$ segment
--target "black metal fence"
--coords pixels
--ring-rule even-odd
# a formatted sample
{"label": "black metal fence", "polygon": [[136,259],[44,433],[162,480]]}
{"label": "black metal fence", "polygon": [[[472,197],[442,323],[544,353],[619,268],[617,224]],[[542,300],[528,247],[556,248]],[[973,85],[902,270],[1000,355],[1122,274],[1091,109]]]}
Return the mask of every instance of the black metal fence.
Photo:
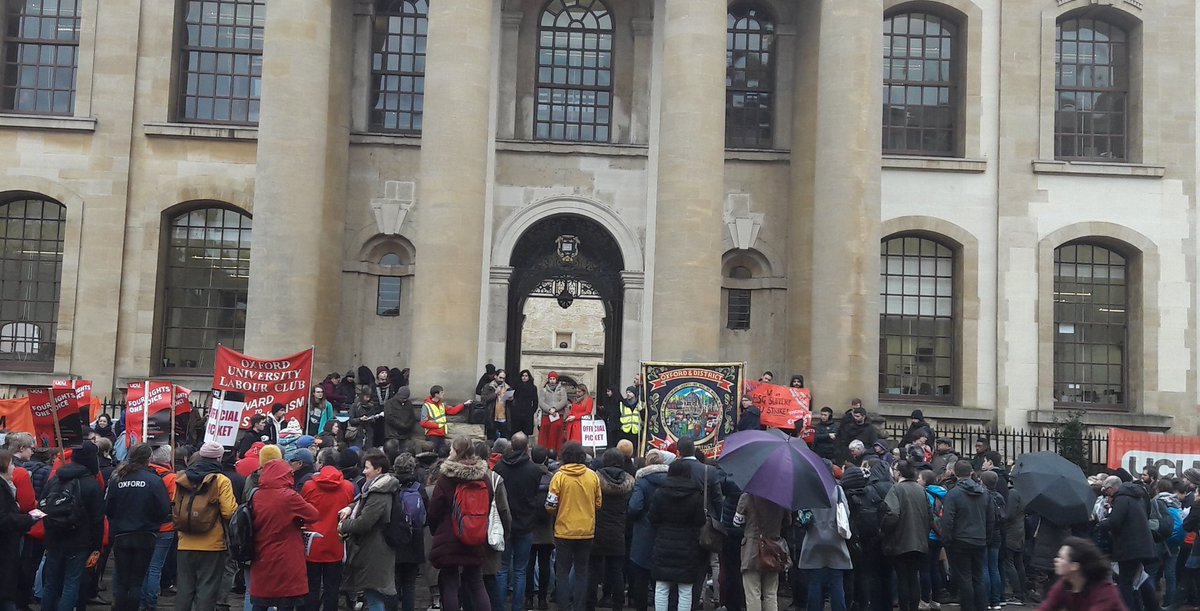
{"label": "black metal fence", "polygon": [[[1030,452],[1047,451],[1063,454],[1078,448],[1082,450],[1082,458],[1089,464],[1081,465],[1089,475],[1106,469],[1108,454],[1108,433],[1091,432],[1066,440],[1054,429],[1031,430],[1007,428],[997,429],[979,426],[975,427],[954,426],[950,427],[933,427],[936,437],[951,440],[957,453],[964,458],[973,457],[976,440],[981,437],[987,438],[992,449],[1000,453],[1006,461],[1014,461],[1019,455]],[[881,431],[893,444],[899,443],[907,431],[907,423],[889,422]]]}

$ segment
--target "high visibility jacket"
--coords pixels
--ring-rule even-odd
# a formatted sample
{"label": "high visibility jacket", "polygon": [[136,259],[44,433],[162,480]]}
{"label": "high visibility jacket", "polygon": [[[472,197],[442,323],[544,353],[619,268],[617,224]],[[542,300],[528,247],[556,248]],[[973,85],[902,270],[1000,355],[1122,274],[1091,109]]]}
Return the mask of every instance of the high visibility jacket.
{"label": "high visibility jacket", "polygon": [[636,435],[640,433],[641,425],[641,418],[637,409],[622,404],[621,408],[620,423],[620,428],[623,433]]}
{"label": "high visibility jacket", "polygon": [[447,414],[454,415],[459,413],[465,408],[464,404],[447,408],[443,403],[433,401],[431,397],[424,401],[421,426],[426,429],[425,436],[430,437],[446,437],[448,426]]}

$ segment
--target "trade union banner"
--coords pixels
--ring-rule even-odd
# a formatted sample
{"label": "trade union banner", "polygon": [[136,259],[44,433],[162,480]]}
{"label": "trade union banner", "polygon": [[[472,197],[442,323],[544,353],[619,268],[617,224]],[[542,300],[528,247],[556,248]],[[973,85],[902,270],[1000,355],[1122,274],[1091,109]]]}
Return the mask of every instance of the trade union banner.
{"label": "trade union banner", "polygon": [[245,406],[239,427],[246,430],[250,425],[250,418],[255,415],[269,413],[271,406],[277,403],[283,404],[286,408],[283,421],[295,419],[302,424],[306,417],[306,407],[310,391],[313,352],[312,348],[288,357],[277,359],[260,359],[247,356],[219,345],[217,349],[213,389],[240,392],[245,396]]}
{"label": "trade union banner", "polygon": [[27,392],[33,421],[35,439],[39,447],[54,447],[59,443],[55,425],[55,416],[53,395],[50,388],[32,388]]}
{"label": "trade union banner", "polygon": [[806,388],[795,388],[758,382],[746,381],[744,392],[750,396],[761,413],[761,422],[762,426],[790,430],[795,430],[797,421],[802,422],[799,434],[811,442],[816,435],[811,426],[811,397],[810,390]]}
{"label": "trade union banner", "polygon": [[84,438],[83,433],[83,427],[87,424],[91,406],[91,382],[86,380],[52,380],[51,390],[55,414],[59,424],[60,443],[61,447],[72,447],[81,444]]}
{"label": "trade union banner", "polygon": [[690,437],[710,457],[719,456],[725,437],[736,430],[736,411],[740,401],[743,363],[698,364],[682,363],[643,362],[642,366],[647,425],[643,427],[643,449],[654,448],[664,449],[674,445],[681,437]]}
{"label": "trade union banner", "polygon": [[36,436],[29,396],[13,399],[0,399],[0,432],[8,433],[23,432]]}
{"label": "trade union banner", "polygon": [[137,438],[154,445],[163,445],[171,443],[171,429],[173,415],[190,412],[190,389],[167,382],[156,381],[130,382],[127,390],[126,429],[134,432]]}
{"label": "trade union banner", "polygon": [[1191,468],[1200,468],[1200,437],[1155,434],[1130,431],[1111,427],[1108,436],[1108,459],[1107,466],[1111,469],[1122,467],[1135,476],[1148,466],[1158,467],[1160,477],[1181,477],[1184,470]]}

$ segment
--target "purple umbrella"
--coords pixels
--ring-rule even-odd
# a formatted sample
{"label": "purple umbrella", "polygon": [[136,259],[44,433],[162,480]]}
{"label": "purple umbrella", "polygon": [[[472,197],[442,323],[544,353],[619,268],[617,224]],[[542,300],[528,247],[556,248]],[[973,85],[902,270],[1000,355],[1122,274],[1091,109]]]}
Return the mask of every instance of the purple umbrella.
{"label": "purple umbrella", "polygon": [[725,441],[718,463],[721,467],[743,491],[765,499],[791,510],[833,507],[835,481],[828,467],[821,458],[812,451],[802,439],[793,438],[777,430],[763,431],[745,431],[732,434]]}

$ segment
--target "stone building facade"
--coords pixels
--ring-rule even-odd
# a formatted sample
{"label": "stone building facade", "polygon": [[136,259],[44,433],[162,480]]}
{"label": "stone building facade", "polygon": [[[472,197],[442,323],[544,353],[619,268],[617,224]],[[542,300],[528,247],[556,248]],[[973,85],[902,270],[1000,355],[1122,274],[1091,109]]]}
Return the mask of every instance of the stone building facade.
{"label": "stone building facade", "polygon": [[[935,418],[1018,426],[1048,423],[1065,409],[1083,408],[1090,423],[1197,432],[1197,6],[1192,0],[76,0],[5,1],[0,99],[0,264],[0,382],[13,391],[66,375],[87,376],[102,391],[153,376],[204,389],[216,342],[269,358],[315,346],[318,374],[362,363],[410,366],[415,388],[441,383],[463,398],[486,362],[509,362],[526,288],[584,276],[606,308],[605,376],[627,382],[641,360],[745,361],[751,372],[803,373],[820,404],[841,406],[855,396],[887,415],[905,415],[916,406]],[[546,234],[551,229],[578,238],[578,268]]]}

